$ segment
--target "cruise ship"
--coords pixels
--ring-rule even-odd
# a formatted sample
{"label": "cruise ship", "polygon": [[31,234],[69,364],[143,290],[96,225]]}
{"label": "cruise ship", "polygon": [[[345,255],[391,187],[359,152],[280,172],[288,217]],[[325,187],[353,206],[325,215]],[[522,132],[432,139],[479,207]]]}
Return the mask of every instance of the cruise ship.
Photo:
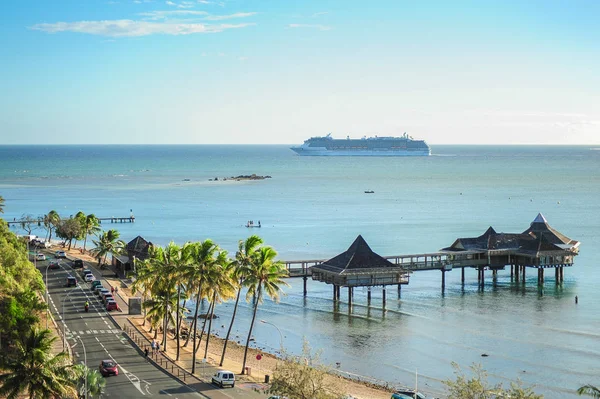
{"label": "cruise ship", "polygon": [[415,140],[410,136],[405,133],[402,137],[364,137],[360,139],[353,139],[349,137],[345,139],[333,139],[330,133],[324,137],[312,137],[299,146],[292,147],[290,148],[298,154],[304,156],[427,156],[431,155],[431,150],[424,140]]}

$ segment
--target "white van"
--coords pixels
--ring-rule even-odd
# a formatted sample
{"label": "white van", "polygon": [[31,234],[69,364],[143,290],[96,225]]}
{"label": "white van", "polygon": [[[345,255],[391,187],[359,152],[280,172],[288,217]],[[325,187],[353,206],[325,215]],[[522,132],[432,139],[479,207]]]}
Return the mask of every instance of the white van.
{"label": "white van", "polygon": [[212,383],[216,385],[218,385],[222,388],[225,386],[229,386],[234,387],[235,385],[235,376],[233,372],[224,370],[220,370],[216,374],[212,376]]}

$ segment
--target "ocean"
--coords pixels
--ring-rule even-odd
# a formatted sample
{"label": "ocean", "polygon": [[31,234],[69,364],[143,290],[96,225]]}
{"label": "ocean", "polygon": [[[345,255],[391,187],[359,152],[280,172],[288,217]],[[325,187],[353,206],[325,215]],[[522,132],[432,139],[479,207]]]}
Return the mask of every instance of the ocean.
{"label": "ocean", "polygon": [[[538,288],[536,271],[528,269],[526,286],[512,284],[509,269],[500,272],[495,286],[488,271],[484,292],[478,290],[476,269],[467,269],[465,287],[461,286],[459,269],[447,273],[446,292],[442,295],[440,271],[414,273],[398,300],[395,289],[388,289],[386,307],[382,307],[380,287],[373,290],[372,306],[367,306],[366,290],[356,289],[353,308],[347,307],[347,290],[342,289],[342,304],[334,308],[331,286],[309,280],[307,298],[302,296],[302,279],[291,279],[279,304],[267,300],[259,309],[258,317],[276,325],[283,332],[285,349],[298,354],[304,337],[321,352],[322,360],[348,372],[395,384],[412,384],[418,371],[419,389],[429,394],[443,394],[443,379],[453,378],[452,361],[466,369],[475,362],[488,371],[490,380],[507,384],[518,379],[548,398],[576,398],[576,388],[587,383],[600,385],[600,267],[600,148],[589,146],[433,146],[431,157],[300,157],[284,146],[0,146],[0,194],[5,198],[4,219],[43,215],[53,209],[66,217],[81,211],[103,217],[128,217],[132,212],[137,221],[132,224],[103,224],[103,228],[117,228],[126,242],[139,235],[157,245],[211,239],[234,255],[238,241],[256,233],[278,251],[280,260],[328,259],[344,251],[360,233],[376,253],[387,255],[433,252],[451,245],[457,237],[477,237],[491,225],[499,232],[523,232],[541,211],[551,226],[582,244],[574,266],[565,270],[565,283],[556,287],[553,272],[547,273],[544,288]],[[274,351],[279,348],[279,334],[272,325],[256,323],[256,345]],[[244,302],[234,328],[236,340],[244,340],[252,309]],[[223,337],[228,325],[232,303],[217,305],[217,332]],[[266,180],[237,182],[221,178],[251,174],[273,176]],[[262,229],[249,229],[244,226],[248,220],[261,221]]]}

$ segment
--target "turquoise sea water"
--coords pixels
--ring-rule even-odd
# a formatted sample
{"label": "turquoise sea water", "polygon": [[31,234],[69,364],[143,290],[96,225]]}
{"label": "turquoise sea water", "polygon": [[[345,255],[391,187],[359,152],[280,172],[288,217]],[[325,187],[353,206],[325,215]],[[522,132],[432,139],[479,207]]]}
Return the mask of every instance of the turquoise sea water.
{"label": "turquoise sea water", "polygon": [[[495,287],[489,275],[484,292],[477,291],[476,270],[467,270],[467,284],[461,288],[459,270],[448,273],[446,294],[441,293],[439,272],[416,272],[398,300],[394,290],[388,290],[386,309],[381,306],[381,289],[374,289],[372,307],[366,306],[366,291],[355,290],[355,307],[333,306],[331,286],[310,282],[308,298],[302,298],[302,279],[292,279],[280,304],[265,303],[258,316],[277,325],[283,331],[285,347],[297,353],[304,335],[314,348],[322,348],[324,361],[341,363],[342,370],[395,383],[411,384],[418,368],[420,388],[429,393],[441,393],[441,380],[452,377],[452,360],[467,368],[474,361],[482,364],[494,381],[522,380],[550,398],[576,397],[575,388],[587,383],[600,384],[600,269],[600,148],[545,146],[432,146],[433,156],[412,158],[299,157],[283,146],[0,146],[0,194],[6,199],[4,219],[11,220],[25,214],[40,215],[54,209],[66,217],[80,210],[103,217],[128,216],[132,208],[137,223],[104,226],[118,228],[126,242],[139,234],[156,244],[211,238],[233,253],[239,240],[257,232],[287,260],[329,258],[345,250],[360,233],[377,253],[388,255],[431,252],[450,245],[456,238],[481,235],[490,225],[501,232],[522,232],[540,211],[554,228],[583,243],[574,268],[565,269],[565,284],[556,288],[553,273],[547,273],[545,288],[537,289],[535,272],[528,271],[526,287],[512,285],[509,270],[501,272]],[[258,323],[255,332],[258,347],[279,348],[279,335],[272,326]],[[208,179],[253,173],[273,176],[267,180],[247,182],[212,181]],[[241,341],[247,329],[251,308],[246,303],[234,328]],[[228,323],[231,304],[218,306],[220,335]],[[262,222],[261,230],[242,227],[250,219]],[[347,292],[342,289],[342,301],[346,302]]]}

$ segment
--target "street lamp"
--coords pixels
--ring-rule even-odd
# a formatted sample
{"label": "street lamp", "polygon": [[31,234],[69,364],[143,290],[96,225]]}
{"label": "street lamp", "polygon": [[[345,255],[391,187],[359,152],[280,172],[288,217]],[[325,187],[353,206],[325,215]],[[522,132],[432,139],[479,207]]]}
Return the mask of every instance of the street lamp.
{"label": "street lamp", "polygon": [[63,332],[63,351],[66,345],[66,324],[64,314],[64,308],[66,300],[70,295],[72,293],[79,287],[78,285],[72,289],[66,296],[63,300],[62,308],[62,312]]}
{"label": "street lamp", "polygon": [[283,336],[281,330],[274,324],[265,320],[260,320],[261,323],[270,325],[276,328],[279,333],[280,337],[280,352],[283,354],[284,347],[283,342]]}
{"label": "street lamp", "polygon": [[83,348],[84,354],[84,368],[85,372],[84,381],[84,388],[85,392],[84,394],[84,398],[87,399],[88,390],[87,383],[88,376],[87,371],[88,373],[87,364],[87,358],[86,349],[84,344],[80,336],[75,337],[81,342]]}

